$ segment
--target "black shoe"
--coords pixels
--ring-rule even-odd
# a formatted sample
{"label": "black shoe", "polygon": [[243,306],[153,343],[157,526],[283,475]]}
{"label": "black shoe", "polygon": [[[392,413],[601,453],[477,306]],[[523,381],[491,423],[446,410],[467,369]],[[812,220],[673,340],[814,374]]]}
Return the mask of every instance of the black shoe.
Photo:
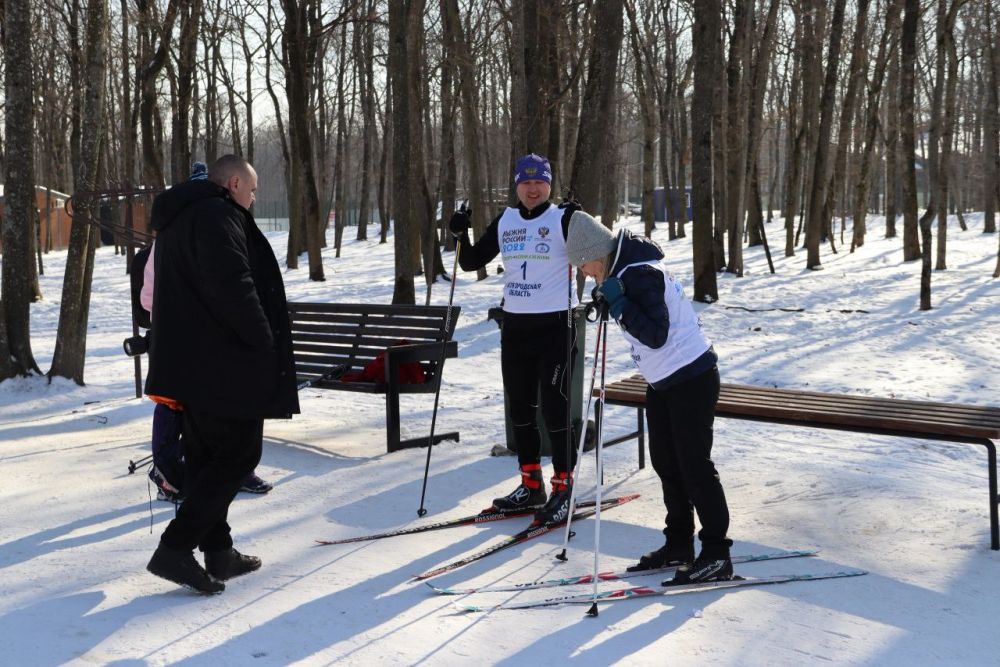
{"label": "black shoe", "polygon": [[258,570],[262,564],[261,558],[242,554],[232,548],[223,551],[208,552],[204,553],[206,569],[209,574],[216,579],[223,581]]}
{"label": "black shoe", "polygon": [[692,563],[694,559],[694,553],[693,542],[689,542],[678,547],[671,544],[666,544],[659,549],[650,552],[640,557],[639,562],[627,568],[627,572],[634,572],[659,569],[679,566]]}
{"label": "black shoe", "polygon": [[492,509],[496,511],[511,511],[529,509],[543,505],[546,501],[546,494],[540,466],[532,465],[528,470],[528,463],[521,468],[522,482],[514,491],[506,496],[493,499]]}
{"label": "black shoe", "polygon": [[198,592],[206,594],[215,594],[223,592],[226,586],[220,581],[213,577],[196,561],[192,552],[172,549],[159,545],[147,566],[147,570],[155,575]]}
{"label": "black shoe", "polygon": [[265,494],[273,489],[273,485],[264,481],[254,473],[250,473],[243,482],[240,489],[241,492],[246,492],[256,494]]}
{"label": "black shoe", "polygon": [[535,514],[533,525],[547,525],[545,526],[557,525],[565,522],[570,514],[571,487],[567,486],[563,490],[557,491],[553,491],[545,505]]}
{"label": "black shoe", "polygon": [[662,582],[663,586],[671,586],[720,581],[728,581],[733,579],[733,567],[730,558],[709,559],[700,555],[692,564],[679,567],[673,578]]}

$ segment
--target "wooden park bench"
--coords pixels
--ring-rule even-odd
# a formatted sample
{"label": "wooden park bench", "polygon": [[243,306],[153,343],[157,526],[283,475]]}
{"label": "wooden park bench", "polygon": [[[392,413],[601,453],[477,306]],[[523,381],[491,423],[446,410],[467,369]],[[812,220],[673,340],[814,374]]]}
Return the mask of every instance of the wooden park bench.
{"label": "wooden park bench", "polygon": [[[446,357],[457,357],[457,345],[452,339],[460,309],[452,305],[450,317],[447,306],[385,305],[338,303],[314,303],[290,302],[289,307],[297,380],[314,388],[386,395],[387,452],[428,445],[429,437],[400,440],[399,395],[404,394],[433,394]],[[360,372],[381,353],[385,353],[385,375],[377,381],[347,381],[342,378],[343,372]],[[419,363],[426,380],[422,383],[405,383],[400,381],[400,366],[409,362]],[[434,445],[443,440],[460,440],[458,431],[434,435]],[[331,376],[328,371],[341,366],[340,372]]]}
{"label": "wooden park bench", "polygon": [[[1000,522],[998,518],[997,465],[995,440],[1000,440],[1000,408],[825,393],[722,383],[716,416],[799,426],[824,428],[980,445],[987,448],[991,549],[1000,551]],[[644,422],[646,383],[639,375],[606,385],[606,404],[631,407],[637,409],[637,431],[604,442],[609,445],[638,438],[640,468],[645,466],[645,433]]]}

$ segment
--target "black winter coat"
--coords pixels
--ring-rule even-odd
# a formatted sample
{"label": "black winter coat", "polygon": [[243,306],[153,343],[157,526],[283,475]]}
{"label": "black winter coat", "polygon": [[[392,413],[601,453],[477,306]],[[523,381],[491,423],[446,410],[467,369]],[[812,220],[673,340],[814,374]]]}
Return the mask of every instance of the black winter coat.
{"label": "black winter coat", "polygon": [[225,189],[209,181],[190,181],[176,185],[156,198],[152,207],[152,225],[158,234],[153,257],[155,276],[149,368],[145,393],[176,399],[187,407],[229,418],[289,417],[299,410],[287,304],[281,272],[271,247],[248,211],[237,204]]}

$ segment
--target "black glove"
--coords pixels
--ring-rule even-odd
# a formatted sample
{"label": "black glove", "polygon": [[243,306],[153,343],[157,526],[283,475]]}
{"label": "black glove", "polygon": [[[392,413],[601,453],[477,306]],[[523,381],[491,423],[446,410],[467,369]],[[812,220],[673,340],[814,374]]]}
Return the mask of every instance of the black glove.
{"label": "black glove", "polygon": [[583,210],[581,204],[574,198],[570,196],[563,199],[562,203],[559,204],[558,208],[564,210],[570,215],[576,211]]}
{"label": "black glove", "polygon": [[[591,292],[592,302],[586,306],[586,313],[588,321],[595,322],[606,317],[608,312],[609,305],[606,299],[599,289],[599,286],[595,286]],[[593,315],[594,319],[590,319]]]}
{"label": "black glove", "polygon": [[469,214],[466,210],[460,209],[453,214],[449,222],[449,228],[451,232],[456,238],[461,236],[469,230],[471,226]]}
{"label": "black glove", "polygon": [[602,297],[609,305],[609,310],[611,314],[616,320],[620,318],[624,310],[627,300],[625,296],[625,287],[623,281],[615,275],[605,280],[597,289]]}

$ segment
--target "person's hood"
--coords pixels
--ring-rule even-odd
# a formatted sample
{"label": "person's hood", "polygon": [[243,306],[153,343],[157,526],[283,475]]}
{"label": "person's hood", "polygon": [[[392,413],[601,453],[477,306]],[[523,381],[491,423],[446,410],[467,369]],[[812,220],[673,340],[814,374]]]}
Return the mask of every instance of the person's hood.
{"label": "person's hood", "polygon": [[151,227],[158,232],[168,226],[178,215],[181,211],[192,204],[203,200],[217,197],[225,199],[229,197],[228,190],[210,181],[204,180],[186,181],[173,186],[156,197],[153,202],[151,214]]}
{"label": "person's hood", "polygon": [[615,250],[608,275],[615,275],[623,268],[631,264],[653,261],[658,261],[664,258],[664,254],[658,245],[653,241],[642,236],[637,236],[627,229],[623,227],[619,232],[616,250]]}

